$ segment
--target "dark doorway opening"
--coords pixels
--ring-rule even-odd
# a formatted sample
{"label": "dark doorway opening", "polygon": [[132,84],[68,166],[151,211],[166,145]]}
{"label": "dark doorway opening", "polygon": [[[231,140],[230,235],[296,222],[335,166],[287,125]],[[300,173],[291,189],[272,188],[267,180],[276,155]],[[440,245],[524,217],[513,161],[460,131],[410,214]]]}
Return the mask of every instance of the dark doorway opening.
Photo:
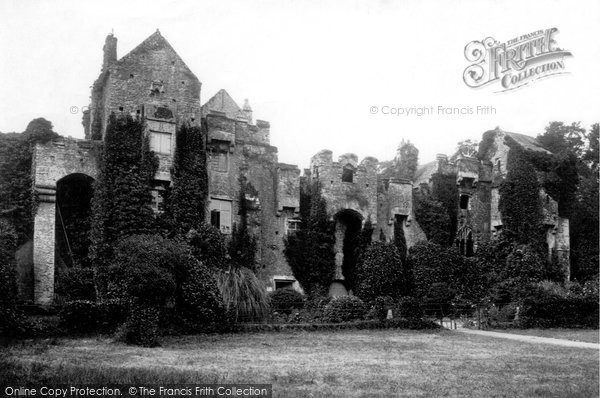
{"label": "dark doorway opening", "polygon": [[89,238],[91,209],[91,201],[93,194],[93,178],[86,175],[77,173],[66,176],[57,182],[55,229],[55,263],[58,267],[88,266],[88,253],[90,242]]}

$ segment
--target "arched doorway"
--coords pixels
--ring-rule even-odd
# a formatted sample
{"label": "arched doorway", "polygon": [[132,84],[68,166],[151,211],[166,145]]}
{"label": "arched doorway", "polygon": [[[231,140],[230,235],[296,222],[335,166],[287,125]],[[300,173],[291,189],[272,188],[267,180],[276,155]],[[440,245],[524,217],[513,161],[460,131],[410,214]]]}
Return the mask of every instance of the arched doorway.
{"label": "arched doorway", "polygon": [[91,201],[93,194],[93,178],[85,174],[75,173],[66,176],[56,182],[56,192],[55,231],[55,271],[59,272],[66,267],[81,266],[88,266],[88,251],[90,243],[89,238],[91,211]]}
{"label": "arched doorway", "polygon": [[358,250],[363,218],[361,214],[354,210],[349,209],[345,209],[338,212],[334,217],[336,224],[335,234],[336,242],[334,247],[335,253],[336,272],[335,279],[330,288],[330,295],[334,296],[345,295],[354,288],[354,272],[357,262]]}

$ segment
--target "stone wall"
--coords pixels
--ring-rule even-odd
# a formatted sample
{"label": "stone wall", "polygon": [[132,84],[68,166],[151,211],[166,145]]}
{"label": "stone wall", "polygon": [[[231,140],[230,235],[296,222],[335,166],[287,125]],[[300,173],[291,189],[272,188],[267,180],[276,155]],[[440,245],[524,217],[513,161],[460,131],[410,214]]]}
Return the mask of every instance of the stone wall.
{"label": "stone wall", "polygon": [[[51,304],[54,298],[55,247],[56,189],[58,180],[71,174],[80,173],[93,178],[97,178],[98,168],[96,155],[102,143],[97,142],[62,138],[43,144],[36,144],[33,157],[33,184],[38,200],[34,223],[34,234],[32,251],[33,265],[34,292],[33,297],[34,303],[44,305]],[[25,253],[21,253],[22,257],[27,257]]]}
{"label": "stone wall", "polygon": [[[370,157],[366,157],[359,164],[357,155],[351,154],[345,154],[339,157],[338,161],[334,162],[332,158],[332,152],[328,150],[323,150],[311,158],[310,167],[310,177],[312,181],[318,180],[321,188],[321,193],[327,204],[327,212],[332,219],[339,211],[348,209],[357,211],[365,221],[370,218],[373,224],[377,224],[377,159]],[[344,167],[350,167],[355,171],[351,182],[343,182],[342,177]]]}
{"label": "stone wall", "polygon": [[95,83],[92,92],[91,114],[89,131],[90,135],[94,135],[96,129],[100,128],[100,133],[103,137],[110,112],[138,115],[142,113],[142,106],[154,105],[170,109],[173,113],[178,124],[184,121],[195,123],[200,122],[200,97],[201,83],[165,39],[157,31],[128,54],[119,60],[109,64]]}

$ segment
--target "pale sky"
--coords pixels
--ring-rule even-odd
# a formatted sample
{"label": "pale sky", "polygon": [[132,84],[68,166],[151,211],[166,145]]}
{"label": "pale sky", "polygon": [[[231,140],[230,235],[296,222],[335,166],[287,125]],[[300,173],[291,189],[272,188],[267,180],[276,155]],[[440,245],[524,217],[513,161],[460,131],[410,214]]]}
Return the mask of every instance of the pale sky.
{"label": "pale sky", "polygon": [[[90,87],[100,71],[105,36],[114,29],[120,58],[158,29],[202,82],[201,103],[224,87],[241,106],[248,97],[256,118],[271,121],[271,143],[279,148],[279,161],[308,167],[309,158],[323,148],[332,149],[335,157],[347,152],[389,160],[402,138],[412,141],[419,149],[421,164],[433,160],[436,153],[452,154],[458,141],[469,138],[479,140],[482,133],[497,126],[509,131],[537,136],[550,121],[581,121],[584,128],[600,120],[600,47],[597,42],[600,21],[600,1],[347,1],[99,1],[95,2],[6,0],[0,1],[0,71],[3,93],[0,97],[0,132],[23,131],[31,118],[46,117],[60,134],[83,139],[81,113],[72,114],[69,108],[89,105]],[[556,45],[572,52],[573,57],[564,59],[567,74],[540,80],[512,92],[494,93],[500,86],[472,89],[463,82],[463,71],[469,64],[464,57],[465,44],[490,36],[502,42],[527,33],[557,27]],[[399,116],[380,114],[382,107],[461,107],[494,106],[497,114]],[[374,105],[380,110],[376,115],[369,111]]]}

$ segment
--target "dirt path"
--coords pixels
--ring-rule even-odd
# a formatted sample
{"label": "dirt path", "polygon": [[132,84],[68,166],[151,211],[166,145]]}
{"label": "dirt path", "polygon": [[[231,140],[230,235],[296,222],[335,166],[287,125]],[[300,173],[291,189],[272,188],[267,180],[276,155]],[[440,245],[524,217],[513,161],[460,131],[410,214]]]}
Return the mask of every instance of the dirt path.
{"label": "dirt path", "polygon": [[462,328],[458,328],[453,330],[462,333],[485,336],[491,337],[508,339],[526,342],[558,345],[568,347],[594,349],[600,349],[600,344],[567,340],[561,339],[523,335],[505,333],[488,331],[474,330]]}

